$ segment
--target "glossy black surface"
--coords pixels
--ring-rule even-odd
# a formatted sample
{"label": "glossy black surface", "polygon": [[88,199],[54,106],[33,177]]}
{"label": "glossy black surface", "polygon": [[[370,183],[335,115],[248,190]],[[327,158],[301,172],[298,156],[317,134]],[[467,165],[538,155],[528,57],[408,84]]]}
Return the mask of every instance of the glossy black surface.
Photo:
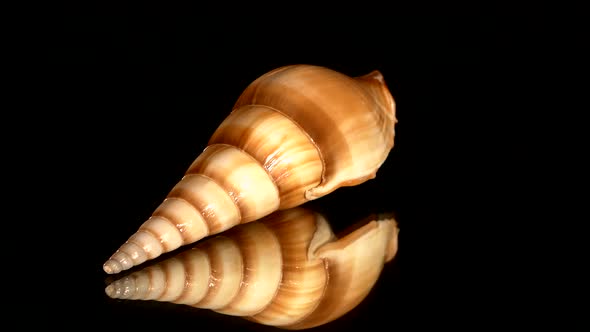
{"label": "glossy black surface", "polygon": [[[103,293],[108,277],[102,270],[102,264],[153,211],[199,153],[245,87],[258,76],[285,64],[306,63],[326,66],[351,76],[362,75],[376,69],[381,71],[398,107],[395,146],[374,179],[358,186],[341,189],[308,205],[328,215],[334,229],[341,229],[373,212],[395,212],[401,229],[398,258],[386,266],[378,283],[364,302],[341,319],[316,329],[320,331],[347,331],[370,330],[371,323],[392,331],[407,326],[466,324],[462,317],[488,317],[491,313],[478,305],[501,288],[496,282],[502,265],[493,259],[495,227],[489,226],[499,212],[489,207],[506,205],[516,194],[503,188],[506,162],[515,153],[508,138],[513,126],[496,127],[499,122],[519,122],[521,117],[506,108],[516,90],[507,75],[524,60],[518,53],[520,45],[510,33],[517,23],[500,18],[408,18],[332,17],[332,21],[272,18],[269,22],[220,18],[206,24],[199,18],[124,17],[80,14],[57,22],[51,45],[51,74],[44,77],[51,91],[52,120],[58,122],[52,139],[45,153],[39,159],[39,168],[52,167],[50,190],[42,197],[61,196],[47,208],[51,245],[40,250],[42,267],[50,281],[43,285],[34,282],[33,289],[51,290],[51,299],[60,301],[58,313],[47,316],[59,324],[122,331],[131,330],[210,331],[231,328],[246,331],[277,331],[237,318],[171,304],[110,299]],[[491,185],[502,188],[498,195],[480,188]],[[511,314],[501,310],[494,313],[499,320]]]}

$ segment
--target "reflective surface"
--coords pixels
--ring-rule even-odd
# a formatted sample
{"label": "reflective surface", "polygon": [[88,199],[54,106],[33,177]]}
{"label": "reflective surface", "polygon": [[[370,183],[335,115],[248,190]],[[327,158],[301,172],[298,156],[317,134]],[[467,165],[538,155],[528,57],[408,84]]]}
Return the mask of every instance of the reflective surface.
{"label": "reflective surface", "polygon": [[[308,63],[326,66],[352,76],[380,70],[396,101],[398,121],[394,147],[374,179],[355,187],[344,187],[305,206],[324,214],[336,234],[370,214],[393,211],[400,226],[399,250],[394,261],[385,265],[369,295],[346,315],[313,330],[322,331],[365,331],[372,322],[392,332],[405,326],[464,322],[464,317],[485,312],[497,313],[509,302],[506,297],[497,310],[487,311],[474,304],[487,303],[488,295],[499,289],[495,275],[511,273],[509,268],[493,259],[503,247],[500,237],[511,232],[498,226],[511,225],[504,218],[489,217],[499,211],[511,217],[503,203],[516,193],[507,186],[498,191],[488,190],[488,184],[504,183],[506,159],[489,155],[489,151],[513,151],[502,126],[518,121],[505,94],[510,75],[517,66],[505,67],[522,40],[504,45],[505,37],[513,36],[511,29],[497,30],[505,21],[472,19],[466,20],[362,16],[354,19],[332,17],[333,21],[319,26],[302,19],[288,20],[273,14],[261,21],[245,16],[241,21],[227,18],[212,24],[193,17],[167,20],[81,15],[54,21],[61,28],[51,35],[53,58],[42,84],[51,98],[31,94],[29,98],[44,102],[30,118],[36,124],[46,124],[46,131],[30,136],[35,146],[22,150],[34,157],[27,178],[34,180],[24,197],[28,208],[20,210],[26,225],[6,219],[8,224],[19,225],[19,233],[4,233],[23,242],[31,230],[45,241],[33,242],[28,253],[8,252],[31,268],[30,273],[7,269],[18,289],[33,290],[23,306],[30,320],[85,328],[91,327],[107,331],[182,330],[217,331],[231,328],[243,331],[275,331],[279,330],[233,316],[171,303],[112,299],[105,294],[105,287],[114,280],[102,270],[102,264],[152,213],[198,155],[247,85],[260,75],[283,64]],[[24,219],[31,210],[41,211],[42,217]],[[279,30],[279,36],[270,37],[268,29]],[[481,208],[488,200],[495,205]]]}
{"label": "reflective surface", "polygon": [[[238,317],[178,304],[155,301],[135,301],[109,298],[104,288],[120,275],[106,275],[101,265],[153,212],[203,149],[214,131],[230,112],[237,98],[249,83],[262,74],[281,65],[295,62],[309,62],[337,69],[348,75],[361,75],[380,69],[401,110],[394,148],[373,179],[360,186],[340,188],[329,195],[309,203],[305,207],[324,214],[335,235],[373,213],[397,212],[400,229],[404,228],[406,203],[412,201],[417,172],[413,170],[410,141],[419,134],[411,130],[412,102],[421,102],[418,95],[403,94],[399,80],[404,78],[393,60],[389,66],[375,61],[374,56],[383,59],[386,55],[356,51],[358,58],[346,65],[335,62],[343,56],[335,50],[316,59],[305,56],[305,47],[299,47],[301,57],[290,51],[290,58],[262,53],[260,58],[251,53],[238,56],[235,62],[218,59],[222,52],[213,46],[216,42],[230,46],[246,41],[240,36],[215,37],[215,41],[193,42],[209,35],[202,29],[181,30],[153,37],[141,27],[133,28],[120,21],[109,29],[101,19],[96,27],[107,28],[81,40],[87,53],[69,57],[69,65],[81,71],[70,71],[70,86],[76,87],[66,100],[76,112],[70,118],[67,161],[59,168],[64,177],[56,177],[55,188],[68,188],[67,200],[52,207],[59,210],[58,237],[53,237],[50,271],[56,271],[50,290],[63,302],[59,324],[97,327],[104,330],[132,331],[151,330],[191,330],[208,331],[230,329],[245,331],[275,331],[279,329]],[[396,259],[385,265],[366,297],[343,316],[314,330],[356,330],[366,327],[368,322],[385,323],[402,308],[400,272],[404,249],[402,230]],[[354,45],[367,40],[360,38],[356,41],[342,40],[342,52]],[[79,44],[71,40],[71,46],[78,50]],[[348,50],[345,59],[354,56]]]}
{"label": "reflective surface", "polygon": [[259,220],[237,226],[181,251],[170,257],[111,282],[105,289],[106,294],[113,299],[140,300],[152,300],[186,305],[197,308],[210,309],[222,314],[243,317],[257,323],[289,329],[306,329],[326,324],[346,314],[364,300],[375,284],[381,273],[383,266],[395,258],[398,250],[398,228],[394,216],[380,215],[368,216],[338,235],[334,234],[328,221],[321,214],[305,208],[294,208],[276,212]]}

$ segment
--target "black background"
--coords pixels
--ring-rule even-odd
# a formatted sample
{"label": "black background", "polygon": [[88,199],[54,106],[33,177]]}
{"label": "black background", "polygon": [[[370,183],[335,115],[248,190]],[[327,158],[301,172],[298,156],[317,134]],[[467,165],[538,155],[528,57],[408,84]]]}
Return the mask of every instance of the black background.
{"label": "black background", "polygon": [[374,212],[395,212],[401,228],[398,258],[387,265],[369,297],[345,317],[321,327],[317,331],[347,331],[367,329],[370,322],[392,330],[406,326],[471,326],[471,317],[477,326],[490,326],[519,315],[520,292],[505,298],[505,285],[520,284],[512,273],[518,264],[502,255],[511,239],[498,224],[521,216],[507,212],[516,205],[521,190],[528,180],[521,164],[527,139],[521,129],[531,112],[530,81],[539,76],[533,55],[545,32],[538,24],[543,17],[445,16],[329,15],[273,15],[265,17],[213,15],[184,16],[164,15],[153,9],[131,15],[101,15],[85,11],[64,15],[39,32],[49,41],[43,60],[49,72],[40,78],[47,91],[47,111],[41,110],[37,121],[52,120],[47,137],[39,137],[37,170],[51,169],[48,186],[37,194],[47,201],[58,200],[44,209],[50,217],[51,245],[34,248],[43,255],[38,268],[51,280],[34,291],[52,290],[42,303],[59,313],[49,315],[51,323],[119,330],[158,328],[208,330],[234,328],[250,331],[272,331],[276,329],[203,310],[152,302],[111,300],[103,293],[108,277],[102,270],[102,264],[156,208],[198,154],[248,84],[259,76],[279,66],[302,63],[326,66],[351,76],[362,75],[376,69],[382,73],[395,100],[398,120],[394,148],[374,179],[359,186],[343,188],[307,205],[325,214],[336,231]]}

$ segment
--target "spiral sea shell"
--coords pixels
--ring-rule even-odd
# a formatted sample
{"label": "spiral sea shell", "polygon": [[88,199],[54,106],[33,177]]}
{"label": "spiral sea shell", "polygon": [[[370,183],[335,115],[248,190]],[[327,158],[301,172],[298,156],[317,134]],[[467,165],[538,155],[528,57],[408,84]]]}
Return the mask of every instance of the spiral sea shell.
{"label": "spiral sea shell", "polygon": [[386,263],[396,255],[398,247],[398,228],[394,218],[368,218],[349,233],[337,239],[323,215],[302,207],[295,208],[278,211],[257,221],[237,226],[223,233],[202,241],[171,257],[121,278],[108,285],[105,290],[108,296],[119,299],[152,300],[182,304],[246,318],[257,323],[289,329],[305,329],[325,324],[342,316],[359,304],[372,289]]}
{"label": "spiral sea shell", "polygon": [[184,245],[193,243],[205,237],[266,216],[275,211],[293,207],[328,194],[340,187],[357,185],[375,177],[377,171],[386,159],[393,146],[396,119],[394,101],[380,73],[375,71],[363,76],[353,78],[324,67],[308,65],[292,65],[276,69],[258,78],[248,86],[238,99],[232,111],[213,134],[204,150],[189,167],[184,177],[176,184],[153,214],[102,266],[108,274],[120,272]]}

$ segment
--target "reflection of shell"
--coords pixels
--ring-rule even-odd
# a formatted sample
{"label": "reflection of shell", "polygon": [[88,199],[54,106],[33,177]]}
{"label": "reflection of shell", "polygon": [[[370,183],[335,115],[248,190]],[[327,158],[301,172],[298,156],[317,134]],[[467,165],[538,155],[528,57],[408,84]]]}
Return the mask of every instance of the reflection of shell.
{"label": "reflection of shell", "polygon": [[132,273],[110,284],[105,291],[111,298],[164,301],[210,309],[227,315],[242,316],[261,324],[277,326],[288,329],[300,329],[314,327],[331,321],[343,315],[362,301],[374,285],[384,265],[396,255],[398,229],[394,219],[372,220],[339,239],[335,237],[329,225],[321,215],[307,209],[299,207],[276,212],[258,221],[238,226],[224,233],[199,243],[193,247],[161,262]]}
{"label": "reflection of shell", "polygon": [[394,127],[396,122],[394,101],[380,73],[376,71],[361,77],[352,78],[323,67],[304,65],[294,65],[280,68],[263,75],[247,87],[237,101],[233,110],[213,134],[206,149],[200,154],[150,218],[111,257],[103,266],[106,273],[116,273],[212,234],[218,233],[239,224],[256,220],[277,210],[293,207],[328,194],[342,186],[353,186],[373,178],[393,147]]}

